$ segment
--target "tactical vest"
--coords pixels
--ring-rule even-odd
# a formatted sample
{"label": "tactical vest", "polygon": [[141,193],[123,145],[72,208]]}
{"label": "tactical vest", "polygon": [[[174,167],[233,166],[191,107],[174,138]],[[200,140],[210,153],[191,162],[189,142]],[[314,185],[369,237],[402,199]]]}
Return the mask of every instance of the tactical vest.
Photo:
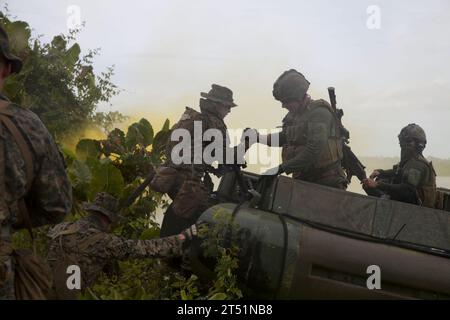
{"label": "tactical vest", "polygon": [[427,181],[424,181],[422,185],[418,189],[418,194],[420,201],[421,199],[422,206],[433,208],[435,207],[436,203],[437,190],[436,189],[436,173],[434,168],[431,162],[427,161],[423,156],[420,156],[415,159],[420,161],[426,165],[428,169],[428,177]]}
{"label": "tactical vest", "polygon": [[321,151],[318,161],[314,164],[313,169],[316,172],[322,172],[339,165],[343,157],[342,141],[339,123],[335,113],[329,104],[323,99],[311,101],[304,112],[297,114],[293,114],[289,113],[283,121],[283,130],[286,139],[282,149],[282,160],[284,162],[293,158],[298,154],[303,152],[306,146],[308,135],[308,126],[310,122],[312,111],[316,108],[326,108],[333,116],[333,120],[332,124],[328,129],[328,139],[327,148]]}
{"label": "tactical vest", "polygon": [[[431,162],[428,161],[421,155],[418,156],[413,159],[421,162],[425,164],[428,170],[428,177],[427,181],[423,181],[421,185],[417,187],[417,195],[419,202],[418,204],[424,206],[424,207],[435,208],[436,206],[437,189],[436,188],[436,173],[434,168]],[[404,168],[407,162],[403,166],[395,165],[394,168],[394,176],[391,183],[397,184],[402,183],[403,176],[404,172]]]}

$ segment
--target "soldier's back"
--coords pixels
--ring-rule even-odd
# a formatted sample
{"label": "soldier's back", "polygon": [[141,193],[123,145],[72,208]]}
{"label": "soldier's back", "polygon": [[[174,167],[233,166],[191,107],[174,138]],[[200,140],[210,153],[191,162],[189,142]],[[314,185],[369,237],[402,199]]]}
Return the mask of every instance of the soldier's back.
{"label": "soldier's back", "polygon": [[[1,268],[6,268],[4,281],[0,287],[0,298],[21,298],[14,290],[15,278],[20,279],[19,275],[15,275],[15,265],[24,259],[13,260],[14,252],[11,246],[11,237],[14,230],[26,227],[31,231],[31,227],[60,222],[70,210],[72,201],[71,194],[71,187],[65,171],[63,160],[51,136],[36,114],[10,102],[0,94],[0,175],[1,197],[0,218],[1,236],[0,240]],[[22,250],[22,257],[28,258],[32,251]],[[37,293],[40,289],[25,288],[33,295]]]}
{"label": "soldier's back", "polygon": [[[5,151],[5,198],[10,210],[10,222],[15,225],[20,219],[20,213],[18,200],[32,195],[32,201],[26,201],[33,206],[29,208],[31,223],[34,226],[60,222],[70,210],[72,200],[71,187],[64,168],[64,161],[52,137],[38,116],[31,111],[15,104],[9,104],[4,100],[0,100],[2,116],[9,118],[14,124],[25,141],[30,153],[30,159],[25,158],[21,149],[11,131],[4,126],[3,130],[2,141]],[[29,186],[26,185],[31,170],[32,180]]]}
{"label": "soldier's back", "polygon": [[[108,238],[108,234],[98,229],[97,226],[86,218],[83,218],[77,221],[61,223],[56,226],[49,231],[50,245],[47,260],[53,272],[54,284],[57,299],[75,299],[80,292],[85,288],[90,286],[103,269],[107,259],[105,255],[100,253],[105,250],[104,241]],[[81,286],[80,290],[69,290],[66,283],[68,275],[67,272],[69,266],[76,266],[81,272]]]}

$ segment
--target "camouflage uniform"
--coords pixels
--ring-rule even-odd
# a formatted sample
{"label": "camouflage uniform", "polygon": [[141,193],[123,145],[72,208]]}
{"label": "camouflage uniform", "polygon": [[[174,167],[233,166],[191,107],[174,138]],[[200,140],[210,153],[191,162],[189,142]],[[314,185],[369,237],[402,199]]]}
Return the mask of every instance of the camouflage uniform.
{"label": "camouflage uniform", "polygon": [[[108,229],[100,220],[98,216],[91,215],[74,222],[67,222],[59,224],[50,230],[47,236],[51,239],[47,261],[53,271],[56,299],[75,299],[80,290],[68,290],[66,283],[69,276],[66,272],[69,265],[76,265],[81,269],[81,291],[92,286],[106,265],[117,260],[154,257],[181,257],[183,241],[177,236],[151,240],[132,240],[110,234]],[[99,208],[105,205],[100,202],[97,197],[98,206],[85,206],[85,210],[106,212]],[[109,210],[107,219],[116,214]]]}
{"label": "camouflage uniform", "polygon": [[[14,273],[11,255],[11,234],[14,228],[22,228],[28,224],[25,216],[29,215],[29,224],[34,227],[50,224],[59,223],[71,209],[72,199],[72,190],[65,171],[64,161],[52,137],[38,117],[31,111],[9,102],[6,97],[0,95],[0,161],[0,189],[1,196],[0,219],[1,234],[0,239],[0,299],[11,299],[15,297],[13,284],[14,280]],[[1,53],[9,60],[12,56],[5,53],[5,43],[6,33],[0,27],[0,39]],[[13,71],[19,72],[21,64],[14,60]],[[23,144],[19,144],[11,130],[17,130],[15,135],[22,139]]]}
{"label": "camouflage uniform", "polygon": [[289,112],[283,120],[282,131],[279,136],[279,141],[282,148],[282,160],[281,169],[288,174],[292,173],[294,178],[323,185],[342,189],[346,188],[347,180],[341,165],[343,155],[341,134],[338,120],[329,103],[324,100],[312,100],[306,94],[309,87],[309,83],[302,74],[292,69],[282,74],[274,85],[274,97],[282,102],[294,99],[303,102],[303,106],[293,112]]}
{"label": "camouflage uniform", "polygon": [[[154,190],[169,194],[173,202],[165,213],[160,236],[166,236],[176,234],[195,222],[201,213],[210,206],[208,198],[213,186],[208,171],[210,164],[203,161],[204,159],[198,163],[194,161],[194,152],[191,153],[191,164],[176,164],[172,157],[172,150],[180,142],[168,140],[165,157],[169,160],[161,167],[157,169],[157,173],[151,185]],[[200,112],[187,107],[179,121],[170,130],[185,129],[191,134],[191,152],[196,144],[201,145],[201,154],[212,141],[202,141],[203,133],[210,129],[218,129],[222,135],[223,156],[225,157],[229,144],[229,139],[226,126],[222,118],[217,114],[216,107],[217,102],[230,107],[235,107],[230,89],[213,84],[210,93],[200,93],[205,99],[200,99]],[[201,123],[202,133],[198,138],[194,134],[194,122]],[[225,159],[218,161],[225,164]]]}
{"label": "camouflage uniform", "polygon": [[425,134],[422,128],[415,124],[410,124],[403,128],[399,136],[400,144],[402,149],[401,160],[399,164],[395,165],[393,169],[387,170],[376,169],[379,172],[377,185],[377,189],[388,195],[390,199],[410,203],[421,205],[433,208],[436,203],[436,174],[431,162],[427,161],[422,154],[426,144],[426,139]]}
{"label": "camouflage uniform", "polygon": [[422,205],[424,206],[433,208],[435,206],[436,198],[436,174],[434,169],[432,163],[427,161],[422,155],[417,155],[417,156],[397,165],[393,169],[387,170],[378,170],[380,173],[379,178],[388,182],[379,182],[377,189],[382,191],[390,196],[390,199],[405,202]]}

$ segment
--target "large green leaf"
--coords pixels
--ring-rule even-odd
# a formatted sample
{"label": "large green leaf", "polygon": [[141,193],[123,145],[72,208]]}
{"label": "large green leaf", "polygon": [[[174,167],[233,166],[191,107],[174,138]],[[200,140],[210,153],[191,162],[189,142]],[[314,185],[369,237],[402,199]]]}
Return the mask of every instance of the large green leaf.
{"label": "large green leaf", "polygon": [[92,173],[92,178],[91,183],[89,189],[89,198],[93,199],[97,193],[102,192],[107,192],[116,197],[119,198],[121,197],[124,187],[124,180],[120,171],[109,161],[102,161],[93,158],[89,158],[86,162],[90,168]]}
{"label": "large green leaf", "polygon": [[215,293],[215,294],[208,298],[208,300],[226,300],[227,296],[225,293],[219,292],[220,293]]}
{"label": "large green leaf", "polygon": [[21,21],[15,21],[8,25],[7,26],[7,31],[9,35],[12,51],[20,55],[24,53],[28,47],[29,40],[31,36],[31,32],[28,23]]}
{"label": "large green leaf", "polygon": [[101,146],[99,141],[92,139],[83,139],[78,142],[78,143],[76,147],[76,153],[80,160],[85,160],[89,157],[93,158],[97,158],[100,157],[101,151]]}
{"label": "large green leaf", "polygon": [[67,43],[63,36],[62,36],[59,35],[54,37],[51,43],[53,49],[57,51],[62,52],[65,50]]}
{"label": "large green leaf", "polygon": [[74,197],[80,200],[88,200],[88,192],[89,186],[91,182],[92,177],[90,169],[86,164],[77,160],[74,160],[68,170],[68,175],[74,190]]}
{"label": "large green leaf", "polygon": [[138,145],[145,147],[149,146],[153,141],[153,137],[154,133],[151,125],[148,120],[142,118],[139,122],[131,124],[128,129],[126,137],[126,144],[129,149],[133,150],[137,144]]}
{"label": "large green leaf", "polygon": [[154,132],[152,127],[149,121],[144,118],[142,118],[139,122],[139,129],[143,139],[140,143],[145,147],[149,146],[152,142],[153,140]]}
{"label": "large green leaf", "polygon": [[126,146],[127,146],[129,150],[134,150],[135,146],[140,143],[138,142],[143,140],[143,138],[140,132],[138,123],[134,123],[128,127],[128,129],[125,140],[126,140]]}
{"label": "large green leaf", "polygon": [[153,141],[152,150],[152,156],[156,157],[157,158],[161,157],[162,153],[164,150],[166,146],[167,142],[170,137],[171,131],[161,131],[156,134],[156,135]]}
{"label": "large green leaf", "polygon": [[166,131],[170,130],[170,123],[169,119],[166,119],[163,126],[162,131]]}
{"label": "large green leaf", "polygon": [[64,60],[66,66],[71,70],[72,70],[74,66],[79,59],[79,56],[81,51],[80,47],[76,42],[73,46],[68,49],[65,55]]}
{"label": "large green leaf", "polygon": [[91,179],[91,173],[89,167],[84,163],[80,161],[76,160],[72,163],[72,165],[69,171],[71,175],[71,181],[74,186],[82,185],[86,185],[90,183]]}

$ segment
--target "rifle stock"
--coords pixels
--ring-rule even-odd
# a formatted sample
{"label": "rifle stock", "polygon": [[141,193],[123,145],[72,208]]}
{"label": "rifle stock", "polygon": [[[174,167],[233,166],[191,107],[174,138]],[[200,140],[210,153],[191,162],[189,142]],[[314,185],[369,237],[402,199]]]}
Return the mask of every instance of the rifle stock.
{"label": "rifle stock", "polygon": [[352,176],[356,176],[360,181],[362,181],[367,178],[365,167],[353,152],[348,144],[350,135],[348,130],[342,125],[341,119],[344,113],[342,109],[337,109],[336,104],[336,96],[334,87],[329,87],[328,90],[330,101],[332,108],[335,113],[338,120],[339,127],[342,137],[343,142],[342,146],[343,150],[343,158],[342,165],[347,173],[347,178],[350,183],[350,181]]}
{"label": "rifle stock", "polygon": [[343,166],[344,168],[347,172],[347,177],[350,182],[352,176],[356,176],[360,181],[362,181],[367,178],[367,176],[365,171],[365,167],[353,152],[349,146],[345,144],[343,144]]}

